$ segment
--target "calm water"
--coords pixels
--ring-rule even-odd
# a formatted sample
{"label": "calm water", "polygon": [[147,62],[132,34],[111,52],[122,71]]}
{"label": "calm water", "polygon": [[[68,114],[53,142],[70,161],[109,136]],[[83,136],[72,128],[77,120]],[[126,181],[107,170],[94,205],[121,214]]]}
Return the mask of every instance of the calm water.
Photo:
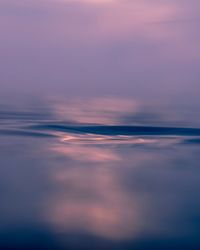
{"label": "calm water", "polygon": [[172,250],[200,250],[200,97],[200,0],[0,0],[0,250]]}
{"label": "calm water", "polygon": [[180,122],[163,121],[159,115],[151,111],[145,113],[133,100],[110,98],[77,99],[76,101],[54,102],[45,105],[37,101],[33,104],[9,105],[1,105],[0,118],[1,125],[0,136],[0,249],[7,249],[138,249],[200,249],[199,233],[200,229],[200,200],[199,196],[200,182],[200,170],[199,166],[200,158],[200,128],[190,126],[181,126]]}

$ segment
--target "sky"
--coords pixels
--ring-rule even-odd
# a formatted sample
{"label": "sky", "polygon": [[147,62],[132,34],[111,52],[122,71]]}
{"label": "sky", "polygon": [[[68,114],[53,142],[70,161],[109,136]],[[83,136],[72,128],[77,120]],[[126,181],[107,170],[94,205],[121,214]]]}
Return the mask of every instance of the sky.
{"label": "sky", "polygon": [[162,102],[194,107],[199,104],[198,96],[200,89],[199,81],[200,77],[199,65],[200,61],[200,37],[199,26],[200,2],[196,0],[0,0],[0,34],[1,38],[0,49],[0,92],[12,95],[17,93],[56,96],[120,96],[136,99]]}

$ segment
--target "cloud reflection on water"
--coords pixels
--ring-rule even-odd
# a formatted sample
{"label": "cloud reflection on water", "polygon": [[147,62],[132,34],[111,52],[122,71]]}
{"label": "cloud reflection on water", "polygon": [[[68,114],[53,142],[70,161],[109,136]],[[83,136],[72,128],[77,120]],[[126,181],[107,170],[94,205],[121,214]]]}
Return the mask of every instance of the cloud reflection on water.
{"label": "cloud reflection on water", "polygon": [[125,99],[126,98],[108,97],[97,97],[95,98],[74,98],[70,100],[62,102],[62,100],[57,101],[54,106],[55,112],[59,119],[68,120],[72,119],[71,122],[86,124],[119,124],[123,122],[122,120],[124,116],[129,115],[133,115],[137,112],[139,108],[139,104],[134,100],[129,98]]}
{"label": "cloud reflection on water", "polygon": [[[131,199],[130,198],[119,184],[118,176],[114,173],[112,169],[105,169],[105,166],[97,165],[98,161],[97,158],[95,166],[73,168],[73,166],[61,171],[58,171],[54,177],[54,180],[62,191],[57,193],[52,199],[51,203],[46,206],[49,208],[46,212],[49,217],[48,220],[53,228],[59,232],[68,233],[71,231],[81,231],[104,238],[117,240],[130,238],[134,238],[137,233],[139,224],[139,212],[136,197]],[[93,162],[93,159],[87,163]]]}
{"label": "cloud reflection on water", "polygon": [[[151,237],[162,237],[178,239],[182,237],[182,235],[193,234],[186,223],[181,228],[177,222],[183,220],[182,214],[186,212],[189,221],[190,216],[189,210],[179,212],[185,202],[185,197],[190,200],[189,208],[193,204],[200,205],[192,194],[198,185],[198,178],[195,177],[188,168],[189,164],[196,165],[197,158],[193,160],[191,155],[183,156],[186,148],[175,145],[168,145],[162,148],[154,147],[146,148],[142,146],[140,147],[119,146],[112,147],[92,145],[86,145],[82,146],[78,145],[63,144],[58,147],[56,151],[52,151],[52,160],[55,157],[60,160],[60,164],[59,168],[52,169],[52,175],[51,179],[57,190],[47,203],[45,212],[47,222],[53,229],[61,234],[66,235],[71,232],[82,232],[111,240],[136,240],[146,236]],[[194,181],[191,187],[190,181]],[[187,190],[188,193],[183,193]]]}

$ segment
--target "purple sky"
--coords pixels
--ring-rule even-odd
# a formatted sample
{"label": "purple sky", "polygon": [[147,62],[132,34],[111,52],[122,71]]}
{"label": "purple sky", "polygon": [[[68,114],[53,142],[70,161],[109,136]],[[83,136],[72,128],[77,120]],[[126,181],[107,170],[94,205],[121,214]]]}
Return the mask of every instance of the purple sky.
{"label": "purple sky", "polygon": [[200,22],[200,0],[85,0],[0,0],[0,7],[0,91],[9,93],[20,92],[49,95],[92,96],[100,95],[125,96],[142,99],[156,99],[170,102],[175,100],[181,103],[198,103],[200,87],[200,34],[199,30]]}

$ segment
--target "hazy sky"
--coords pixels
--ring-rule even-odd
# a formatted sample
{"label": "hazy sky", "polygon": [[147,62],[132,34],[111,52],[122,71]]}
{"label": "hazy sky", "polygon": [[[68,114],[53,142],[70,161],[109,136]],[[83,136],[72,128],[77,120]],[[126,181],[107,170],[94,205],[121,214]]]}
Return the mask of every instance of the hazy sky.
{"label": "hazy sky", "polygon": [[80,96],[111,95],[118,95],[139,98],[157,99],[170,101],[177,100],[184,103],[197,102],[200,89],[200,72],[199,68],[200,62],[200,34],[199,30],[200,22],[200,0],[194,0],[0,0],[0,92],[20,92],[53,95],[76,95]]}

